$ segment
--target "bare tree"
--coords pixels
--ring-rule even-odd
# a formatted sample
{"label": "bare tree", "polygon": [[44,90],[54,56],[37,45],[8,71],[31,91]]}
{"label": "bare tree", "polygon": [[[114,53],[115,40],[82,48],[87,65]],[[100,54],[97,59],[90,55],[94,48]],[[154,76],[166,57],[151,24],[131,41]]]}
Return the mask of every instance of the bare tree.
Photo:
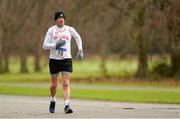
{"label": "bare tree", "polygon": [[[26,55],[25,46],[22,46],[24,42],[24,38],[22,37],[18,37],[21,33],[21,35],[24,34],[22,30],[22,29],[24,26],[25,22],[28,17],[28,15],[33,6],[33,0],[31,0],[31,2],[28,1],[30,0],[18,0],[14,1],[10,0],[1,0],[1,14],[0,14],[2,19],[0,20],[2,31],[2,47],[3,51],[2,55],[4,63],[4,70],[5,72],[9,72],[9,57],[10,53],[14,50],[16,46],[20,46],[16,48],[18,48],[21,61],[21,71],[23,72],[27,72],[26,59]],[[19,39],[17,38],[21,38],[21,40]],[[23,47],[20,47],[21,46]]]}
{"label": "bare tree", "polygon": [[3,53],[2,49],[3,51],[2,46],[2,30],[0,28],[0,73],[3,73],[3,66],[4,68],[3,63],[3,57],[2,59],[3,55]]}
{"label": "bare tree", "polygon": [[[27,28],[26,25],[27,20],[31,12],[31,11],[34,7],[35,0],[34,2],[34,0],[28,1],[30,0],[17,0],[19,1],[15,1],[15,8],[19,10],[14,15],[14,16],[16,24],[14,27],[14,33],[18,35],[19,36],[17,40],[16,41],[17,45],[19,48],[18,52],[19,52],[20,58],[20,62],[21,68],[20,70],[23,74],[24,73],[28,72],[27,62],[28,50],[29,43],[28,39],[30,38],[27,38],[26,33],[29,33]],[[21,42],[20,43],[20,44],[17,43]]]}
{"label": "bare tree", "polygon": [[146,78],[148,73],[148,63],[147,46],[147,40],[145,38],[145,34],[144,30],[145,22],[146,12],[147,6],[148,4],[146,0],[140,1],[141,0],[136,1],[138,0],[134,1],[131,1],[129,4],[131,11],[132,9],[132,14],[135,28],[134,29],[134,35],[133,35],[135,40],[136,40],[137,51],[138,55],[138,65],[137,76],[141,78]]}
{"label": "bare tree", "polygon": [[34,49],[33,47],[34,63],[34,70],[35,72],[39,72],[41,70],[40,61],[41,51],[42,39],[41,41],[43,34],[43,33],[45,29],[45,25],[47,22],[46,17],[45,19],[46,13],[46,11],[45,11],[48,1],[46,0],[40,0],[36,1],[34,10],[33,11],[32,19],[31,20],[35,22],[31,22],[34,24],[28,24],[31,25],[34,30],[30,33],[34,34],[33,37],[34,35],[32,42],[33,40],[33,45]]}
{"label": "bare tree", "polygon": [[162,14],[166,20],[166,28],[168,32],[168,39],[169,46],[166,47],[169,47],[170,51],[169,53],[171,62],[171,74],[173,75],[179,72],[180,70],[180,38],[180,13],[180,7],[179,9],[180,1],[178,0],[172,0],[174,1],[168,0],[154,0],[155,3],[157,8],[159,8],[159,10]]}
{"label": "bare tree", "polygon": [[180,72],[180,13],[179,15],[180,11],[180,7],[179,9],[180,1],[178,0],[174,0],[170,7],[169,8],[169,13],[167,17],[168,21],[167,23],[168,27],[169,35],[169,41],[171,50],[170,54],[171,58],[171,62],[172,70],[173,74],[175,74],[179,72]]}
{"label": "bare tree", "polygon": [[10,51],[10,46],[11,44],[7,41],[10,41],[10,37],[12,36],[11,31],[12,29],[11,16],[13,12],[13,8],[14,2],[12,2],[8,0],[7,1],[5,0],[1,0],[0,3],[1,3],[0,5],[1,5],[0,9],[1,9],[0,15],[2,19],[0,21],[2,33],[1,42],[1,59],[2,57],[1,62],[2,66],[3,66],[1,70],[3,71],[1,72],[9,72],[9,56],[11,49]]}

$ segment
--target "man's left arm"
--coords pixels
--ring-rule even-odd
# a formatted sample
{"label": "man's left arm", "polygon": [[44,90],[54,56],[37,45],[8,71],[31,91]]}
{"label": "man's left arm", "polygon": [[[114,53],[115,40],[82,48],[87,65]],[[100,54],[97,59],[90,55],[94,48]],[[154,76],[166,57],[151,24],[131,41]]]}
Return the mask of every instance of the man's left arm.
{"label": "man's left arm", "polygon": [[79,35],[73,27],[70,27],[70,32],[73,37],[75,40],[77,44],[78,48],[78,50],[76,58],[81,59],[83,59],[84,56],[83,55],[82,42],[80,35]]}

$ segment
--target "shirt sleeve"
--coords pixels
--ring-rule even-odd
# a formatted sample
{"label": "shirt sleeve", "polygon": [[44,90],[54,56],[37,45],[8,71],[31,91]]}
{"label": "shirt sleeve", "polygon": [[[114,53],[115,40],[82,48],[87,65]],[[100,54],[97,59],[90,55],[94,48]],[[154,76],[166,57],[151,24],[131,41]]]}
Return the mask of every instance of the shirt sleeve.
{"label": "shirt sleeve", "polygon": [[80,36],[73,27],[70,27],[70,33],[71,35],[75,40],[77,44],[78,48],[78,50],[82,50],[82,41]]}
{"label": "shirt sleeve", "polygon": [[51,28],[49,29],[48,30],[45,37],[43,45],[43,49],[51,49],[55,48],[56,43],[55,45],[55,43],[51,43],[52,35],[52,29]]}

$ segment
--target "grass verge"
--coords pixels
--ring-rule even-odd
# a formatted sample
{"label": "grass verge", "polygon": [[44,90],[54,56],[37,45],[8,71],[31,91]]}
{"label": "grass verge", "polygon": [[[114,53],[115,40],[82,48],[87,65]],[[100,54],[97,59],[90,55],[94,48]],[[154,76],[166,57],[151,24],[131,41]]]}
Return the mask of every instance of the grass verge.
{"label": "grass verge", "polygon": [[[115,101],[124,102],[134,102],[153,103],[165,103],[176,104],[180,104],[180,92],[166,91],[146,91],[140,90],[142,91],[124,90],[106,90],[88,89],[73,89],[71,92],[71,97],[74,98],[86,99],[103,100]],[[36,87],[27,87],[9,86],[0,86],[0,94],[8,94],[19,95],[38,96],[49,96],[49,88],[47,87],[48,88],[40,87],[42,88]],[[58,91],[58,96],[62,96],[62,91]]]}

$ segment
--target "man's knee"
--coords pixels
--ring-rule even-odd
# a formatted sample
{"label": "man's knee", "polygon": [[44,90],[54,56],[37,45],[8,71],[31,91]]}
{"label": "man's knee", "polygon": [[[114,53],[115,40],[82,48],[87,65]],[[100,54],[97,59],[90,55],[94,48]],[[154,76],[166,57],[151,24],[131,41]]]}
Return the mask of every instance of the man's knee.
{"label": "man's knee", "polygon": [[51,84],[51,88],[56,89],[58,85],[58,78],[57,77],[55,78],[50,79],[52,80]]}
{"label": "man's knee", "polygon": [[63,81],[63,88],[67,88],[69,85],[69,79],[67,79]]}
{"label": "man's knee", "polygon": [[51,83],[51,88],[56,89],[58,85],[57,83]]}

